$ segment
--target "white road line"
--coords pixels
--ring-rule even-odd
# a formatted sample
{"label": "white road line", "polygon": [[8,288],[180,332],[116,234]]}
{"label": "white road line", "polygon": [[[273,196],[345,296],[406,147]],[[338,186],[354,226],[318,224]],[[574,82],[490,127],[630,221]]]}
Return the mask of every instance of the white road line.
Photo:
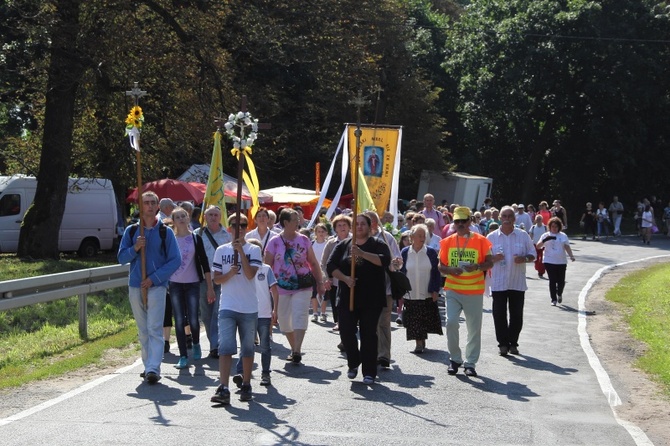
{"label": "white road line", "polygon": [[635,442],[639,446],[653,446],[652,442],[640,428],[632,423],[622,419],[618,415],[615,408],[622,404],[620,397],[614,388],[607,373],[601,364],[591,345],[588,334],[586,330],[587,316],[585,302],[588,293],[595,283],[600,279],[604,272],[612,268],[659,258],[670,257],[669,255],[660,255],[611,265],[600,268],[590,279],[579,294],[578,303],[579,310],[578,315],[578,332],[581,345],[598,380],[602,391],[606,397],[616,420],[619,424],[627,430]]}
{"label": "white road line", "polygon": [[122,368],[111,374],[103,376],[83,385],[53,399],[47,401],[38,405],[6,418],[0,420],[0,427],[22,419],[55,405],[61,402],[91,389],[101,384],[134,368],[142,363],[141,358],[139,358],[132,364]]}

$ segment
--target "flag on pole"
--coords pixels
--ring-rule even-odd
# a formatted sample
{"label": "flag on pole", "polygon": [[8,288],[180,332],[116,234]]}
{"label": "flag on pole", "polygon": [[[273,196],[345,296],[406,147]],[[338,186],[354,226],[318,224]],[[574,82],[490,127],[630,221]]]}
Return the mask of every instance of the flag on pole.
{"label": "flag on pole", "polygon": [[365,178],[359,165],[358,172],[358,188],[356,200],[357,202],[356,206],[360,213],[366,210],[377,212],[377,208],[376,207]]}
{"label": "flag on pole", "polygon": [[210,205],[214,205],[220,208],[222,216],[222,225],[228,228],[228,218],[225,205],[224,184],[221,142],[221,133],[217,130],[214,135],[214,144],[206,192],[203,202],[202,212],[200,218],[200,223],[204,225],[205,211]]}

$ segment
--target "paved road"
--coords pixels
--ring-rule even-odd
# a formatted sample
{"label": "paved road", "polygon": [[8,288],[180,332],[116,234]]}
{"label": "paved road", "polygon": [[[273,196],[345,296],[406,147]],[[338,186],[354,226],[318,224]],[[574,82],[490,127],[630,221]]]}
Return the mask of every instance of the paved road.
{"label": "paved road", "polygon": [[[161,383],[153,387],[139,381],[139,362],[35,409],[0,420],[0,437],[12,445],[135,444],[177,444],[195,441],[199,444],[236,445],[252,444],[365,445],[386,442],[396,445],[438,444],[501,445],[630,445],[651,444],[643,434],[638,441],[616,420],[580,342],[578,323],[588,317],[578,311],[579,292],[602,266],[669,253],[670,241],[659,238],[650,246],[642,246],[637,238],[627,237],[606,242],[572,241],[577,262],[570,265],[563,306],[551,308],[546,281],[537,278],[532,266],[528,265],[529,289],[526,295],[525,325],[520,340],[521,357],[498,357],[490,309],[491,301],[486,298],[481,360],[478,365],[479,378],[446,375],[446,338],[430,335],[427,352],[419,357],[410,353],[414,341],[406,342],[404,329],[394,327],[392,369],[380,372],[380,381],[372,386],[346,379],[346,363],[336,348],[339,337],[326,325],[311,324],[304,346],[304,365],[297,366],[278,359],[288,355],[287,343],[280,334],[274,334],[273,387],[264,389],[254,381],[255,399],[250,403],[239,402],[234,394],[231,407],[215,407],[208,401],[219,382],[215,361],[201,360],[195,367],[180,371],[165,363]],[[176,364],[175,346],[165,362]]]}

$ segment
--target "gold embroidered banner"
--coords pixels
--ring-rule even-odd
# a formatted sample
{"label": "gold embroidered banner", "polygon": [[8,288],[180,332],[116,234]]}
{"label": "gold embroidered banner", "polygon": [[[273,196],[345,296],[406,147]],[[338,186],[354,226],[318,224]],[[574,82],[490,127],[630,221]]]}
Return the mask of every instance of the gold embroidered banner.
{"label": "gold embroidered banner", "polygon": [[[361,127],[362,133],[360,141],[360,167],[375,205],[377,213],[382,214],[388,208],[394,177],[394,170],[399,142],[400,128],[370,127]],[[347,125],[350,165],[353,166],[356,147],[356,139],[354,133],[356,125]],[[354,170],[349,169],[353,179]]]}

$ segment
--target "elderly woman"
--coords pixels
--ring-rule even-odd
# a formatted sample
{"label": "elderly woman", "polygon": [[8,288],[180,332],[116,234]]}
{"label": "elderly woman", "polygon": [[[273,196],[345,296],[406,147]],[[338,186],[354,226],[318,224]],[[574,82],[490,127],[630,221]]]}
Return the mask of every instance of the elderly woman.
{"label": "elderly woman", "polygon": [[[322,255],[321,266],[323,272],[327,272],[327,263],[329,258],[337,243],[351,236],[352,219],[348,216],[341,214],[332,219],[332,224],[336,235],[328,239]],[[330,302],[333,315],[333,320],[335,324],[332,331],[339,331],[339,319],[336,304],[338,284],[338,280],[326,275],[326,288],[328,291],[328,299]],[[344,349],[343,345],[339,344],[340,350]]]}
{"label": "elderly woman", "polygon": [[[385,271],[391,263],[391,254],[387,244],[371,236],[371,218],[361,213],[356,220],[356,237],[348,239],[337,244],[327,263],[328,274],[339,280],[338,293],[338,305],[340,336],[347,356],[348,368],[347,377],[352,380],[358,375],[358,365],[362,365],[363,380],[364,384],[373,384],[377,373],[377,354],[378,347],[377,326],[382,310],[386,305]],[[350,309],[350,291],[353,287],[354,293],[354,301],[353,310]],[[351,276],[352,258],[355,258],[354,277]],[[360,350],[356,334],[358,330],[360,337]]]}
{"label": "elderly woman", "polygon": [[274,231],[270,222],[269,210],[264,207],[260,207],[257,211],[255,217],[256,228],[248,232],[245,236],[245,240],[256,239],[261,241],[262,254],[264,255],[267,245],[271,238],[278,234]]}
{"label": "elderly woman", "polygon": [[[309,238],[299,233],[299,213],[292,209],[286,208],[280,212],[279,221],[283,231],[268,242],[265,252],[265,263],[271,266],[276,277],[279,288],[279,300],[277,312],[277,317],[280,328],[289,342],[292,352],[287,359],[295,363],[300,363],[302,359],[301,349],[307,327],[309,323],[309,307],[314,280],[317,284],[317,291],[321,296],[325,292],[321,268],[312,248],[311,242]],[[311,273],[313,280],[310,284],[303,279]]]}
{"label": "elderly woman", "polygon": [[416,344],[413,353],[419,354],[424,352],[427,335],[431,333],[443,335],[439,311],[436,303],[441,285],[441,277],[438,267],[439,263],[438,252],[434,249],[426,245],[426,238],[429,233],[427,225],[419,224],[413,226],[410,232],[411,245],[403,249],[401,255],[404,263],[400,271],[407,275],[412,288],[404,300],[405,308],[403,322],[406,329],[407,340],[415,340]]}

